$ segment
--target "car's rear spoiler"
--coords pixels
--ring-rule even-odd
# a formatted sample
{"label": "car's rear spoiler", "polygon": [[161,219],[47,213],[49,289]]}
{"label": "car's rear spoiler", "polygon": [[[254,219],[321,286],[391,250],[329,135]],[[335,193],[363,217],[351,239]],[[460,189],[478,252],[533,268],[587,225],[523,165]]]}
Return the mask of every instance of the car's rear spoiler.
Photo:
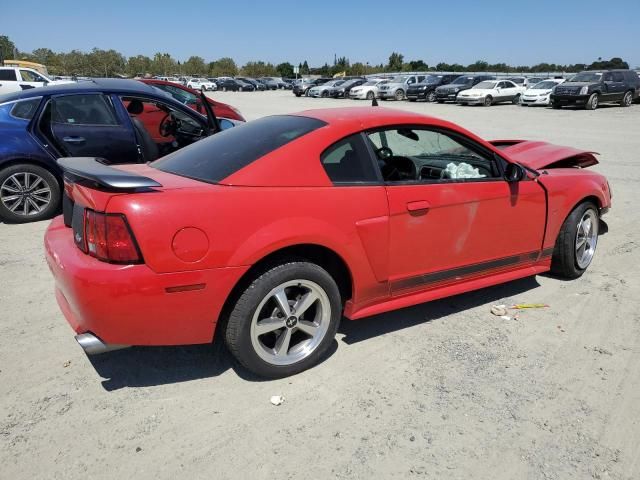
{"label": "car's rear spoiler", "polygon": [[106,160],[96,157],[64,157],[57,160],[58,165],[62,168],[66,177],[75,182],[86,184],[103,189],[122,191],[132,191],[162,186],[161,184],[150,178],[126,171],[115,168],[105,164]]}

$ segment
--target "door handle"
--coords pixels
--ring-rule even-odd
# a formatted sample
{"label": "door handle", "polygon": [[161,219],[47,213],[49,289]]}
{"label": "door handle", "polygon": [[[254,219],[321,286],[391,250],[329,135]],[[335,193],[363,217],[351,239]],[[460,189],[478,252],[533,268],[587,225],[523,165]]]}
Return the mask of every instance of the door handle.
{"label": "door handle", "polygon": [[63,141],[67,143],[77,144],[86,142],[84,137],[79,137],[75,136],[71,137],[67,136],[69,137],[63,137]]}
{"label": "door handle", "polygon": [[406,206],[407,210],[410,212],[416,212],[428,210],[430,206],[429,202],[422,200],[420,201],[416,201],[408,202]]}

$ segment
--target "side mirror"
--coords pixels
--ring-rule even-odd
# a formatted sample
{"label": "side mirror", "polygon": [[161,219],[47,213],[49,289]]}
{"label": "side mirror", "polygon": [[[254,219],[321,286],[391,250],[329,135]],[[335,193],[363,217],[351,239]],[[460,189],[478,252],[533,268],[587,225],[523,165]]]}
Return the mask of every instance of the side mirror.
{"label": "side mirror", "polygon": [[515,163],[509,163],[506,168],[504,174],[504,178],[507,182],[511,183],[518,182],[525,178],[526,173],[524,168],[520,165]]}

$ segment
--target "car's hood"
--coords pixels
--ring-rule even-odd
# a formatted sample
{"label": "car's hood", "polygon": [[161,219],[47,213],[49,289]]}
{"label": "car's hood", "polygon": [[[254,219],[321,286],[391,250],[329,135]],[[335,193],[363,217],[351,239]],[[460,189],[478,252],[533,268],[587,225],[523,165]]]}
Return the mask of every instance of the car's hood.
{"label": "car's hood", "polygon": [[436,88],[438,89],[452,89],[456,88],[463,89],[467,89],[472,88],[468,85],[464,84],[446,84],[438,87]]}
{"label": "car's hood", "polygon": [[549,168],[564,168],[577,167],[584,168],[595,165],[599,163],[595,156],[596,152],[578,149],[571,147],[556,145],[540,141],[512,140],[496,140],[489,142],[498,148],[509,158],[530,168],[538,170]]}
{"label": "car's hood", "polygon": [[461,95],[469,96],[472,96],[476,94],[483,95],[496,92],[495,91],[495,89],[484,89],[470,88],[472,89],[466,89],[463,93],[462,91]]}
{"label": "car's hood", "polygon": [[565,82],[561,84],[564,87],[580,87],[592,85],[592,84],[596,82]]}
{"label": "car's hood", "polygon": [[552,89],[527,89],[524,93],[524,95],[535,95],[546,94],[551,93]]}

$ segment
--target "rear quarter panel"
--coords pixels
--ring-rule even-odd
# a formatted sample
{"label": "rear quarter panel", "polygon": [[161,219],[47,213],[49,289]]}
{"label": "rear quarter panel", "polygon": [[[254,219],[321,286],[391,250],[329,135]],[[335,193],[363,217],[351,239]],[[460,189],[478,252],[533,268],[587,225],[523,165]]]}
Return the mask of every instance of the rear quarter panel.
{"label": "rear quarter panel", "polygon": [[[253,265],[267,255],[287,246],[306,244],[312,244],[329,248],[343,259],[350,270],[354,285],[354,302],[385,295],[387,291],[386,270],[388,251],[388,210],[386,194],[383,186],[345,187],[235,187],[214,185],[205,185],[197,188],[179,189],[112,197],[107,207],[107,211],[125,213],[148,266],[159,273]],[[195,227],[206,233],[210,247],[202,259],[194,262],[184,262],[173,253],[172,244],[175,235],[185,227]],[[373,226],[369,223],[374,218]]]}

